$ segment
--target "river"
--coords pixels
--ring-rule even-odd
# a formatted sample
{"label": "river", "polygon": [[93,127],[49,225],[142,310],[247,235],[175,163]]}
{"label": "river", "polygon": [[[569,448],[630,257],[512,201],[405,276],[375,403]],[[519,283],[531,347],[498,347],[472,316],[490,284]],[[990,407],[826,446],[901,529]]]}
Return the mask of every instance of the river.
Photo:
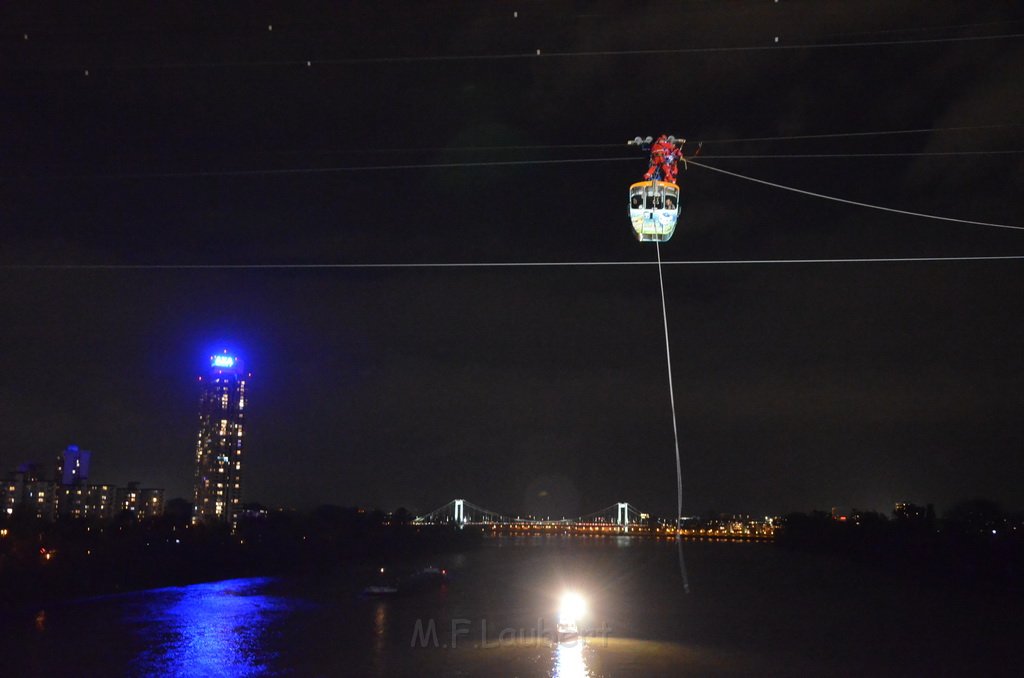
{"label": "river", "polygon": [[[1020,598],[917,583],[839,559],[791,552],[763,543],[686,542],[685,549],[692,591],[684,593],[673,543],[644,537],[550,537],[496,537],[469,551],[435,561],[448,572],[447,582],[395,597],[373,598],[360,594],[370,575],[367,570],[313,579],[241,579],[78,600],[30,610],[2,621],[0,674],[11,676],[97,675],[258,676],[584,676],[769,675],[1016,675],[1023,661]],[[551,643],[559,595],[565,590],[576,590],[588,603],[580,625],[589,633],[585,641]]]}

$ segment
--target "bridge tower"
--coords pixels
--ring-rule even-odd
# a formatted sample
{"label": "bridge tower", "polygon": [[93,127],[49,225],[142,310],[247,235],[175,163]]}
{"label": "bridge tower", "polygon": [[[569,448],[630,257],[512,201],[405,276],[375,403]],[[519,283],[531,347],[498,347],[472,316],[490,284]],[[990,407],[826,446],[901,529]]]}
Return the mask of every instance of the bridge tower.
{"label": "bridge tower", "polygon": [[629,505],[628,502],[617,502],[617,514],[616,523],[622,526],[624,532],[628,530],[628,509]]}
{"label": "bridge tower", "polygon": [[461,525],[466,522],[465,511],[465,499],[454,499],[454,520],[456,524]]}

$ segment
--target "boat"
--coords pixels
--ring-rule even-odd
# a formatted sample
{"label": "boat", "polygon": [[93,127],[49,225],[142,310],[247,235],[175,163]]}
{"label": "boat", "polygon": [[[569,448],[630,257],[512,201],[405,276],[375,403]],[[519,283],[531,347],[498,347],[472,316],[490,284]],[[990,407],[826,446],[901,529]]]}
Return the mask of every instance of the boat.
{"label": "boat", "polygon": [[579,637],[578,620],[586,614],[586,604],[584,600],[578,593],[568,592],[563,595],[558,615],[558,621],[556,627],[556,643],[572,641]]}
{"label": "boat", "polygon": [[573,621],[564,622],[560,621],[557,625],[556,630],[556,642],[560,643],[574,640],[579,637],[579,630],[576,623]]}
{"label": "boat", "polygon": [[437,588],[444,585],[447,581],[447,569],[430,565],[414,571],[410,574],[396,575],[389,568],[379,567],[377,583],[365,587],[362,591],[363,596],[387,596],[413,594]]}

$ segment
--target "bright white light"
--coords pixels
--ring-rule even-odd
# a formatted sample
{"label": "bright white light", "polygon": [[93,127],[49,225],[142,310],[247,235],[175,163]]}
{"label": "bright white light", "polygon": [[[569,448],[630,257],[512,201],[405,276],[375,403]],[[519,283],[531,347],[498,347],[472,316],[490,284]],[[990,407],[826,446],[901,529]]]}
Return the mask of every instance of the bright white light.
{"label": "bright white light", "polygon": [[212,357],[211,363],[213,367],[217,367],[230,368],[234,366],[235,360],[234,356],[224,355],[217,355]]}
{"label": "bright white light", "polygon": [[572,592],[566,592],[562,597],[559,612],[559,624],[574,624],[586,614],[586,602],[579,594]]}

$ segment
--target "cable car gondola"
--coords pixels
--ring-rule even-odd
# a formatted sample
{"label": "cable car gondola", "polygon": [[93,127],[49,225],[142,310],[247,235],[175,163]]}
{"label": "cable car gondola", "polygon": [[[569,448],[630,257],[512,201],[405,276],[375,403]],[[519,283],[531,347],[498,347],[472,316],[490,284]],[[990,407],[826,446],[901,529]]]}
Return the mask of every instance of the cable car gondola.
{"label": "cable car gondola", "polygon": [[644,139],[637,137],[627,143],[650,151],[650,166],[642,181],[634,183],[629,187],[629,213],[635,237],[641,242],[667,242],[674,233],[681,211],[679,186],[675,183],[678,160],[685,160],[682,149],[685,140],[663,135],[656,140],[651,137]]}
{"label": "cable car gondola", "polygon": [[676,184],[658,180],[652,180],[631,184],[629,191],[629,212],[635,236],[639,242],[666,242],[671,238],[675,230],[680,213],[679,196],[679,188]]}

